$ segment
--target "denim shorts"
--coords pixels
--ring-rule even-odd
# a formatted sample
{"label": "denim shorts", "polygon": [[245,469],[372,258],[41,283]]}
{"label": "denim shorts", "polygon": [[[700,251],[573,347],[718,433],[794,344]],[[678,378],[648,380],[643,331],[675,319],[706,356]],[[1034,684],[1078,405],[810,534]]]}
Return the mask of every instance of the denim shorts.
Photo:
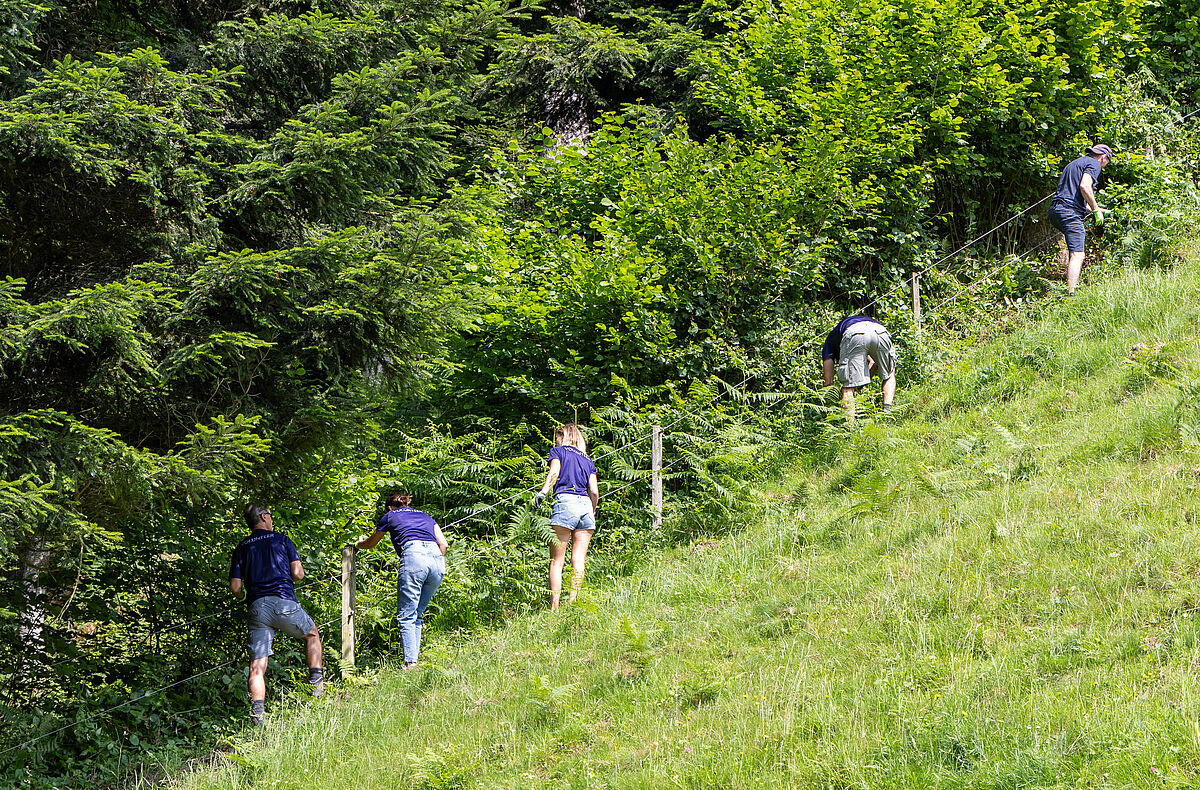
{"label": "denim shorts", "polygon": [[314,628],[314,622],[297,602],[277,597],[263,597],[255,600],[248,605],[247,617],[249,626],[249,637],[248,648],[251,660],[273,656],[272,644],[275,631],[279,630],[296,638],[303,638]]}
{"label": "denim shorts", "polygon": [[1052,225],[1064,234],[1068,252],[1084,252],[1084,241],[1085,237],[1084,220],[1073,208],[1055,202],[1049,210],[1049,218]]}
{"label": "denim shorts", "polygon": [[567,494],[558,494],[555,501],[550,521],[551,526],[559,526],[569,528],[573,530],[596,530],[596,524],[590,496]]}

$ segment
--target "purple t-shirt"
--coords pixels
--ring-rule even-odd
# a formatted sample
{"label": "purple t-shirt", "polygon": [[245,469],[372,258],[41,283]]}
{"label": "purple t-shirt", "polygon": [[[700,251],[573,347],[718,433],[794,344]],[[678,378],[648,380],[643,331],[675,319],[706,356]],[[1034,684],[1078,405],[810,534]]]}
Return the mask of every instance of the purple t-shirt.
{"label": "purple t-shirt", "polygon": [[402,555],[403,544],[415,540],[436,541],[435,529],[437,525],[434,519],[422,511],[409,507],[402,507],[394,510],[390,509],[378,520],[377,531],[387,532],[398,555]]}
{"label": "purple t-shirt", "polygon": [[241,578],[246,592],[245,602],[249,603],[260,598],[275,597],[295,601],[294,586],[290,570],[291,563],[300,559],[296,547],[286,534],[271,530],[255,529],[250,536],[242,540],[231,554],[230,579]]}
{"label": "purple t-shirt", "polygon": [[1088,172],[1092,177],[1092,185],[1094,190],[1101,173],[1100,161],[1090,155],[1084,155],[1071,162],[1065,167],[1057,185],[1054,204],[1068,206],[1081,216],[1087,213],[1088,209],[1080,187],[1083,174]]}
{"label": "purple t-shirt", "polygon": [[596,468],[593,462],[582,452],[576,447],[570,445],[554,446],[548,456],[548,463],[557,458],[560,463],[559,475],[554,487],[554,494],[560,494],[588,495],[588,481],[591,475],[596,474]]}
{"label": "purple t-shirt", "polygon": [[823,359],[831,359],[838,360],[840,356],[840,346],[843,335],[852,325],[862,322],[867,321],[879,324],[879,322],[865,316],[858,315],[848,317],[839,322],[828,335],[823,345]]}

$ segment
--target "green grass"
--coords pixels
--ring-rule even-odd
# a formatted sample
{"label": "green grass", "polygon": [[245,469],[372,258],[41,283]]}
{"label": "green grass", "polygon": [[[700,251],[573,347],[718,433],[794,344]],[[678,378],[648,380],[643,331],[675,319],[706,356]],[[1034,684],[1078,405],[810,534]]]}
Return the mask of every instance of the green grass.
{"label": "green grass", "polygon": [[572,608],[520,617],[500,632],[469,636],[430,635],[420,671],[382,673],[369,688],[347,689],[274,716],[263,736],[177,783],[186,788],[623,788],[1154,787],[1190,784],[1200,773],[1200,498],[1200,267],[1190,264],[1171,271],[1127,272],[1039,310],[1024,328],[961,359],[923,389],[902,393],[896,419],[828,429],[820,451],[779,480],[768,516],[732,538],[676,550],[632,579],[594,587]]}

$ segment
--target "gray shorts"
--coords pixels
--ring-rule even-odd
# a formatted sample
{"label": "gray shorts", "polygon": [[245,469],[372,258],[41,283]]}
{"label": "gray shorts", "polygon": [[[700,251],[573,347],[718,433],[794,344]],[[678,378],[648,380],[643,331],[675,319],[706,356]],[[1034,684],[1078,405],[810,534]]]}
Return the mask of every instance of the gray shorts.
{"label": "gray shorts", "polygon": [[875,364],[874,373],[885,381],[896,374],[897,356],[889,333],[883,326],[874,322],[863,321],[853,325],[844,333],[841,341],[837,374],[838,381],[845,388],[856,388],[864,386],[870,382],[871,374],[868,360],[873,360]]}
{"label": "gray shorts", "polygon": [[257,599],[249,604],[247,614],[249,629],[248,648],[251,660],[273,656],[272,644],[275,631],[278,630],[297,638],[303,638],[314,628],[314,622],[297,602],[277,597],[266,597]]}

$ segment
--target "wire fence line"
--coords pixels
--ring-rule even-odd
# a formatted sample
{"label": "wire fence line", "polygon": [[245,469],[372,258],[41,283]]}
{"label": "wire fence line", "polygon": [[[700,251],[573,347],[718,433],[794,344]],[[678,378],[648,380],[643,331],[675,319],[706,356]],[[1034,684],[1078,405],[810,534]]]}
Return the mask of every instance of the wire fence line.
{"label": "wire fence line", "polygon": [[[924,275],[960,255],[1003,228],[1042,205],[1055,196],[1054,191],[1027,206],[1019,212],[993,226],[957,248],[910,275],[909,279]],[[931,307],[926,313],[934,314],[998,272],[1018,261],[1026,259],[1052,243],[1060,241],[1057,232],[1018,256],[1005,256],[1001,262]],[[726,388],[699,406],[682,409],[682,414],[660,427],[664,432],[690,417],[700,418],[704,410],[728,395],[741,392],[745,386],[760,377],[758,373],[749,373],[737,385],[726,385]],[[537,489],[535,485],[448,524],[454,526]],[[880,303],[884,298],[904,289],[906,285],[902,282],[880,294],[859,309],[861,313]],[[456,559],[457,564],[481,555],[494,548],[514,540],[519,535],[515,533],[490,546],[465,557]],[[653,434],[646,434],[595,459],[601,460],[648,439]],[[786,393],[768,405],[767,410],[797,395],[812,393],[812,389],[806,388]],[[649,477],[632,481],[604,495],[601,499],[644,481]],[[822,338],[827,332],[821,331],[798,345],[804,348]],[[1178,125],[1200,113],[1200,109],[1196,109],[1173,122],[1171,126]],[[671,462],[663,471],[678,462]],[[1094,212],[1088,211],[1085,216],[1089,216]]]}
{"label": "wire fence line", "polygon": [[[493,542],[468,555],[453,558],[453,563],[449,568],[459,567],[468,561],[484,555],[523,536],[522,532],[516,531],[499,540]],[[615,489],[611,489],[598,496],[598,500],[601,501],[631,486],[650,480],[651,476],[645,475]],[[677,459],[677,461],[664,467],[659,471],[664,471],[683,459]]]}
{"label": "wire fence line", "polygon": [[[993,234],[1041,205],[1054,196],[1053,192],[1026,207],[1021,211],[985,231],[952,252],[945,255],[909,276],[906,280],[881,293],[869,302],[861,306],[857,312],[864,312],[878,304],[886,297],[906,288],[906,282],[910,282],[913,277],[922,276],[945,263],[953,259]],[[693,410],[689,411],[664,427],[671,427],[689,416],[695,416],[729,392],[739,389],[759,377],[758,373],[746,375],[740,383],[733,386]],[[827,331],[821,331],[797,345],[801,349],[806,348],[826,335]]]}
{"label": "wire fence line", "polygon": [[[151,631],[146,634],[147,639],[174,631],[225,615],[232,614],[241,604],[241,600],[211,612],[188,620],[175,623]],[[293,586],[296,591],[305,590],[314,586],[324,586],[339,581],[335,575],[328,578],[320,578]],[[45,670],[49,671],[89,656],[87,652],[82,652],[77,655],[59,660],[46,666]],[[136,658],[144,658],[148,653],[140,653]]]}
{"label": "wire fence line", "polygon": [[0,753],[0,757],[13,751],[26,748],[39,741],[94,720],[117,710],[198,678],[233,664],[239,659],[235,658],[209,668],[183,679],[153,690],[144,694],[90,715],[84,718],[49,732],[34,737],[16,746],[10,747]]}
{"label": "wire fence line", "polygon": [[[908,279],[921,276],[972,247],[979,242],[1054,197],[1056,193],[1052,192],[1011,217],[993,227],[951,252],[922,269],[911,274]],[[1182,125],[1187,121],[1200,113],[1200,107],[1171,121],[1166,128],[1171,129]],[[902,282],[870,302],[860,309],[864,310],[878,303],[884,297],[903,289],[906,285]],[[852,292],[844,292],[838,296],[843,299],[850,296]],[[1145,142],[1149,142],[1149,133],[1145,138]],[[1091,215],[1092,211],[1088,211],[1086,215]],[[810,340],[801,346],[814,341]]]}
{"label": "wire fence line", "polygon": [[[205,676],[236,662],[235,658],[156,689],[29,740],[0,752],[0,757],[77,726],[89,722],[129,705]],[[957,248],[910,275],[908,281],[926,274],[958,256],[1006,226],[1032,211],[1053,197],[1055,193],[1050,193]],[[1015,261],[1026,259],[1060,237],[1056,233],[1014,259],[1010,256],[929,309],[932,315]],[[682,409],[683,413],[661,427],[664,432],[690,417],[702,419],[702,412],[724,397],[741,393],[744,387],[761,376],[757,373],[748,373],[737,385],[729,385],[700,405]],[[540,488],[534,485],[483,506],[447,524],[447,528],[456,526],[509,503]],[[200,623],[228,613],[236,607],[236,603],[222,609],[159,629],[154,634],[166,633]],[[458,565],[514,540],[523,533],[514,533],[474,553],[454,560]],[[653,432],[624,443],[593,460],[600,461],[652,438]],[[862,306],[858,312],[863,312],[878,304],[885,298],[905,288],[907,283],[902,281]],[[653,478],[649,476],[642,476],[604,493],[598,498],[602,500]],[[783,394],[765,408],[770,409],[795,396],[815,392],[806,388]],[[335,575],[296,586],[296,590],[331,584],[338,580]],[[1200,107],[1174,121],[1170,126],[1179,125],[1200,113]],[[806,348],[826,334],[823,330],[800,344],[798,348]],[[50,664],[49,670],[77,660],[87,654],[82,654]],[[684,462],[683,456],[656,470],[661,474]],[[320,629],[339,621],[339,616],[318,624]],[[366,511],[361,509],[351,516],[351,520]]]}
{"label": "wire fence line", "polygon": [[[700,405],[681,409],[682,414],[660,427],[665,432],[689,418],[703,419],[702,413],[722,398],[741,392],[746,385],[759,378],[759,373],[750,373],[735,385],[729,385]],[[1048,200],[1054,194],[1051,193],[939,259],[922,269],[918,274],[924,274],[955,257]],[[533,485],[473,510],[469,513],[446,524],[446,530],[501,507],[537,490],[541,486]],[[153,634],[162,634],[215,618],[233,611],[239,603],[234,603],[217,611],[159,629]],[[597,457],[593,461],[601,461],[644,442],[652,437],[653,432],[644,434]],[[906,286],[902,283],[884,292],[862,307],[860,311],[864,311]],[[48,670],[81,659],[86,653],[50,664]],[[933,313],[963,293],[965,288],[928,311]],[[316,581],[296,586],[297,591],[315,584],[326,584],[336,581],[336,576],[322,582]],[[800,344],[801,349],[822,338],[825,332],[820,332]],[[1012,262],[1006,261],[987,275],[976,280],[973,285]],[[348,519],[347,524],[367,511],[361,508]],[[484,550],[457,560],[461,562],[487,552]],[[1047,243],[1043,243],[1020,257],[1026,257]],[[810,390],[797,390],[786,397],[791,397]],[[777,401],[767,407],[772,408],[781,401]],[[1185,117],[1200,113],[1199,109]],[[512,539],[507,538],[497,546]],[[1057,240],[1057,236],[1052,236],[1050,240]]]}
{"label": "wire fence line", "polygon": [[[243,603],[240,599],[209,613],[152,630],[145,635],[147,639],[178,630],[202,622],[232,613]],[[335,574],[327,577],[320,577],[294,585],[292,590],[297,591],[308,590],[313,587],[325,586],[339,582],[339,577]],[[85,651],[78,654],[46,665],[45,669],[49,671],[89,656]],[[138,659],[144,659],[149,653],[144,652],[134,657]]]}
{"label": "wire fence line", "polygon": [[[1055,196],[1056,192],[1051,192],[1014,215],[985,231],[950,253],[943,256],[911,275],[904,281],[881,293],[860,308],[858,312],[864,312],[878,304],[885,298],[906,288],[906,282],[911,282],[914,277],[922,276],[966,251],[994,233],[1040,206]],[[1059,242],[1060,234],[1055,233],[1018,256],[1006,256],[1000,263],[930,308],[927,312],[933,314],[980,283],[1016,261],[1026,259],[1053,242]],[[758,378],[760,374],[747,374],[739,384],[709,400],[694,411],[689,411],[664,427],[670,427],[710,406],[730,391],[740,388]],[[1169,129],[1180,125],[1200,113],[1200,107],[1171,122]],[[827,334],[823,330],[797,345],[799,349],[806,348]],[[811,390],[800,390],[790,393],[785,397],[791,397]],[[1085,218],[1095,213],[1087,210]],[[767,407],[778,405],[779,400]]]}
{"label": "wire fence line", "polygon": [[937,313],[940,309],[961,297],[965,293],[970,291],[983,282],[989,279],[995,274],[1016,262],[1024,259],[1043,249],[1051,243],[1059,243],[1059,237],[1055,235],[1048,238],[1024,253],[1013,258],[1004,260],[972,281],[960,287],[957,291],[931,307],[928,312],[932,314]]}
{"label": "wire fence line", "polygon": [[[469,560],[485,554],[522,536],[522,532],[514,532],[500,540],[490,544],[477,551],[463,557],[454,557],[454,563],[451,567],[457,567]],[[642,474],[635,479],[599,495],[597,500],[602,501],[631,487],[653,480],[653,474]],[[666,464],[656,471],[664,476],[668,471],[685,462],[686,458],[681,456]],[[757,415],[752,415],[735,423],[734,427],[744,425]],[[653,436],[653,431],[636,441],[622,447],[631,446]],[[665,433],[667,428],[676,424],[681,420],[677,420],[659,428]],[[599,460],[616,452],[615,450],[595,459]]]}
{"label": "wire fence line", "polygon": [[[454,564],[448,568],[458,567],[469,560],[474,559],[521,537],[526,533],[517,531],[466,556],[454,558]],[[653,474],[642,474],[635,479],[627,482],[598,496],[598,500],[602,501],[634,486],[653,480]],[[656,471],[665,476],[667,472],[684,463],[687,459],[681,456],[666,464]],[[753,415],[746,419],[733,424],[736,426],[744,425],[755,416]]]}
{"label": "wire fence line", "polygon": [[[1051,243],[1056,243],[1060,240],[1058,235],[1053,235],[1021,255],[1007,257],[1000,263],[984,272],[973,280],[961,286],[952,294],[928,309],[927,314],[935,314],[942,308],[961,297],[964,293],[968,292],[1000,271],[1010,266],[1015,262],[1028,257],[1041,250]],[[770,409],[791,398],[801,395],[811,394],[815,391],[810,388],[802,388],[784,394],[765,408]]]}
{"label": "wire fence line", "polygon": [[[489,544],[470,554],[453,558],[453,563],[448,569],[460,566],[470,560],[474,559],[521,537],[524,533],[517,531]],[[653,479],[653,474],[642,474],[635,479],[599,495],[597,500],[602,501],[629,488]],[[612,455],[618,451],[639,443],[653,436],[653,431],[634,441],[603,455],[594,460],[600,460]],[[687,460],[683,457],[680,457],[656,470],[662,475]],[[744,425],[756,415],[753,415],[734,424],[736,426]],[[681,420],[677,420],[660,428],[665,434],[666,428],[676,424]],[[536,486],[519,493],[528,493],[538,487]],[[462,518],[457,522],[452,522],[446,526],[462,522]],[[394,558],[396,555],[387,555]],[[508,500],[514,498],[510,496]]]}
{"label": "wire fence line", "polygon": [[[470,520],[513,501],[526,494],[530,494],[539,489],[541,485],[533,485],[512,494],[504,498],[480,507],[468,514],[446,524],[444,528],[448,529]],[[651,438],[653,434],[648,433],[595,458],[593,462],[601,461],[621,451],[637,445]]]}

